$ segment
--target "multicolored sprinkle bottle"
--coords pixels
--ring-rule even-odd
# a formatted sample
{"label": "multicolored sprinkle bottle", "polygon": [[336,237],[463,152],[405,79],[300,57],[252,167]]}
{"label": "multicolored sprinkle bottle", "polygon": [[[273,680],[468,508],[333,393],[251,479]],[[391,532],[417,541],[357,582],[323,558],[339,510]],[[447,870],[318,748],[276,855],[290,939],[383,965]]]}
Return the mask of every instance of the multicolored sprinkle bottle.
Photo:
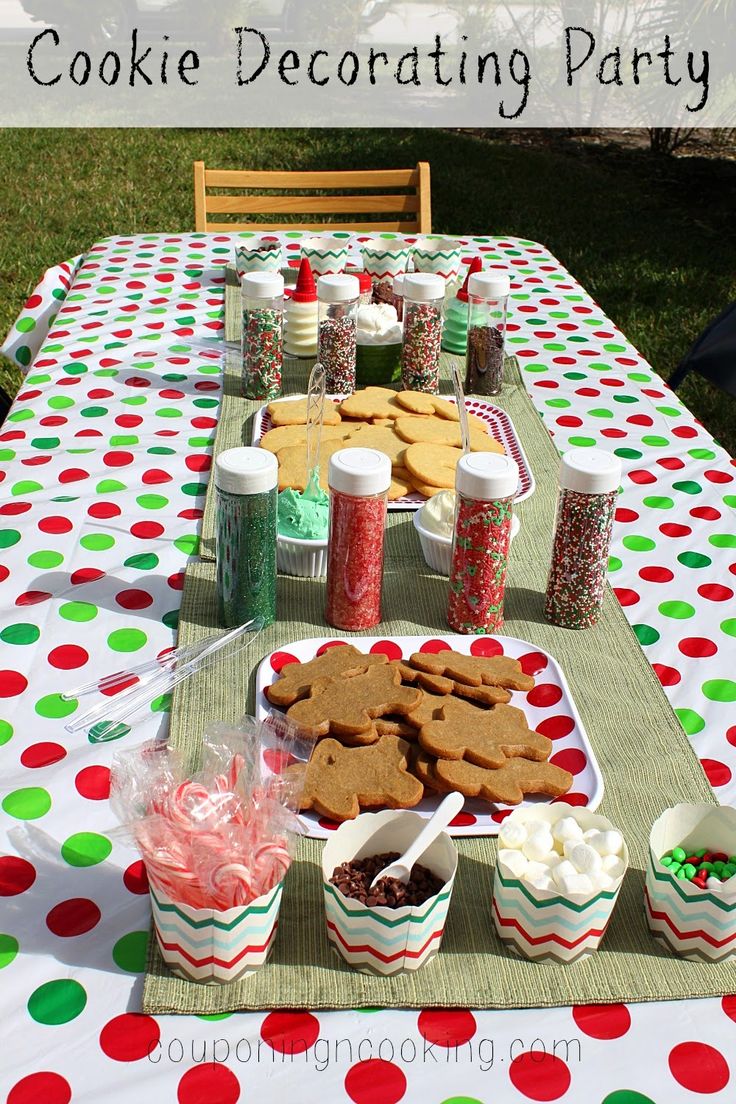
{"label": "multicolored sprinkle bottle", "polygon": [[325,370],[327,393],[349,395],[355,391],[357,354],[357,316],[360,292],[359,280],[354,276],[342,274],[329,274],[319,277],[317,285],[319,308],[319,341],[318,358]]}
{"label": "multicolored sprinkle bottle", "polygon": [[436,394],[439,390],[439,370],[445,284],[441,276],[424,273],[411,273],[404,278],[402,377],[403,390],[413,390]]}
{"label": "multicolored sprinkle bottle", "polygon": [[507,308],[511,286],[509,276],[505,273],[493,271],[470,274],[467,285],[469,304],[465,387],[466,394],[493,395],[500,393],[502,387]]}
{"label": "multicolored sprinkle bottle", "polygon": [[617,457],[603,450],[582,448],[570,450],[562,457],[554,541],[544,609],[546,619],[558,626],[576,629],[590,627],[596,623],[601,612],[616,499],[621,479],[621,462]]}
{"label": "multicolored sprinkle bottle", "polygon": [[244,398],[269,401],[280,395],[282,383],[284,278],[279,272],[251,272],[244,275],[241,283],[243,323],[242,336],[242,380]]}
{"label": "multicolored sprinkle bottle", "polygon": [[458,463],[456,474],[457,500],[447,617],[448,623],[454,631],[466,634],[486,634],[499,632],[503,625],[503,608],[511,533],[513,501],[518,489],[519,468],[510,456],[479,452],[464,455]]}

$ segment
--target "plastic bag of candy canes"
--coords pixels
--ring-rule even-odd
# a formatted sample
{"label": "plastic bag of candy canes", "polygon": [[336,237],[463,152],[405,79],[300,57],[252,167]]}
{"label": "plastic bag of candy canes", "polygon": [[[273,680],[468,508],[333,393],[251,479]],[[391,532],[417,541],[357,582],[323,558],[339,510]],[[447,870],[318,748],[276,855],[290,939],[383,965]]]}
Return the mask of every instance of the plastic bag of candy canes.
{"label": "plastic bag of candy canes", "polygon": [[179,755],[162,743],[150,742],[115,757],[111,781],[112,808],[132,836],[145,863],[151,885],[173,900],[197,909],[223,910],[248,904],[267,893],[284,878],[290,864],[300,823],[296,815],[304,773],[284,768],[308,760],[312,745],[283,718],[268,718],[264,723],[246,716],[237,724],[214,723],[203,735],[202,769],[193,775],[187,772]]}

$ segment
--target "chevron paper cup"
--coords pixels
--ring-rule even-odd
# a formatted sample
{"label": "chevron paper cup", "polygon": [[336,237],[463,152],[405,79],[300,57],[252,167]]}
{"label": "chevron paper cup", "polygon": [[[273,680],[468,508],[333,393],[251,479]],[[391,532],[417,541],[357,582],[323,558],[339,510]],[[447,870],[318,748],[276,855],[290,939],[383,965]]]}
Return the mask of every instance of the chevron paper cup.
{"label": "chevron paper cup", "polygon": [[[497,860],[493,888],[492,913],[498,935],[507,947],[521,956],[535,961],[568,964],[585,958],[597,950],[612,915],[621,882],[615,891],[600,892],[591,897],[580,895],[562,897],[558,891],[539,890],[516,877],[503,861]],[[561,814],[574,817],[585,832],[590,829],[611,830],[615,826],[606,818],[579,807],[569,807],[560,804],[546,807],[539,805],[516,809],[511,815],[515,821],[539,821],[554,822]],[[628,867],[628,851],[624,845],[623,860]]]}
{"label": "chevron paper cup", "polygon": [[701,891],[689,881],[676,879],[659,860],[668,851],[680,845],[689,853],[704,847],[731,855],[736,854],[736,808],[722,806],[681,804],[665,811],[652,827],[645,884],[645,909],[650,930],[676,954],[689,959],[718,961],[733,957],[736,952],[736,876],[724,883],[722,892]]}
{"label": "chevron paper cup", "polygon": [[415,271],[441,275],[447,282],[455,279],[459,273],[462,249],[461,243],[453,239],[432,236],[418,238],[412,249]]}
{"label": "chevron paper cup", "polygon": [[375,238],[362,244],[361,251],[365,271],[372,277],[374,283],[387,281],[407,272],[411,253],[410,247],[400,238],[392,239],[385,239]]}
{"label": "chevron paper cup", "polygon": [[280,271],[283,253],[281,244],[277,239],[270,237],[249,239],[247,243],[236,245],[236,266],[239,279],[248,273],[266,271]]}
{"label": "chevron paper cup", "polygon": [[419,862],[445,881],[442,891],[421,906],[399,908],[369,907],[346,897],[328,882],[336,867],[347,861],[388,852],[403,852],[427,821],[416,813],[388,810],[374,814],[362,814],[354,820],[343,823],[326,844],[323,853],[323,883],[328,937],[339,955],[356,970],[388,976],[402,972],[416,970],[435,956],[439,950],[451,897],[457,865],[457,851],[450,837],[443,832],[421,858]]}
{"label": "chevron paper cup", "polygon": [[191,980],[212,984],[227,983],[252,973],[266,962],[274,946],[283,886],[282,881],[267,894],[258,898],[249,905],[222,911],[197,909],[172,901],[165,893],[151,887],[150,893],[156,936],[164,960],[172,972]]}
{"label": "chevron paper cup", "polygon": [[309,260],[312,271],[315,276],[341,273],[346,269],[348,258],[348,244],[346,239],[342,238],[323,236],[316,236],[304,240],[301,244],[301,256]]}

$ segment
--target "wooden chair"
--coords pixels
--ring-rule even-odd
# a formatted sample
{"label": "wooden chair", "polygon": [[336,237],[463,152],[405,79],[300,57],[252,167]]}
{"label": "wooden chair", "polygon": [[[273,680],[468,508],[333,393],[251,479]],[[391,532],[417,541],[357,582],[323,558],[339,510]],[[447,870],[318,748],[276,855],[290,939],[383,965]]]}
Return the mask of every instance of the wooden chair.
{"label": "wooden chair", "polygon": [[[422,161],[413,169],[366,171],[296,172],[207,169],[202,161],[194,163],[195,220],[197,232],[227,232],[245,230],[307,230],[390,231],[414,234],[431,234],[430,165]],[[209,214],[280,216],[296,214],[321,215],[383,215],[380,221],[337,221],[323,219],[300,222],[258,221],[215,222],[208,219]],[[387,189],[403,189],[403,193],[388,194]],[[270,193],[278,191],[283,194],[262,194],[265,189]],[[209,194],[209,189],[217,189],[217,194]],[[345,194],[357,190],[361,194]]]}

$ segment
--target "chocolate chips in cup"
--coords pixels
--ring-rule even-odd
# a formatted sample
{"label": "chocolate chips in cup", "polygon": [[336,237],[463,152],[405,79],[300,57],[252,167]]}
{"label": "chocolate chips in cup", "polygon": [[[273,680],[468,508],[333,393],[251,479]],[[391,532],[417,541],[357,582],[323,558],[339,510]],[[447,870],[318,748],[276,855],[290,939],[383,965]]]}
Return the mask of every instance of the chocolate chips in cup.
{"label": "chocolate chips in cup", "polygon": [[419,863],[413,867],[409,882],[405,884],[396,878],[383,878],[372,891],[371,884],[377,873],[401,857],[397,851],[346,862],[335,868],[330,881],[344,896],[354,899],[369,907],[386,907],[390,908],[417,907],[438,894],[445,882]]}

